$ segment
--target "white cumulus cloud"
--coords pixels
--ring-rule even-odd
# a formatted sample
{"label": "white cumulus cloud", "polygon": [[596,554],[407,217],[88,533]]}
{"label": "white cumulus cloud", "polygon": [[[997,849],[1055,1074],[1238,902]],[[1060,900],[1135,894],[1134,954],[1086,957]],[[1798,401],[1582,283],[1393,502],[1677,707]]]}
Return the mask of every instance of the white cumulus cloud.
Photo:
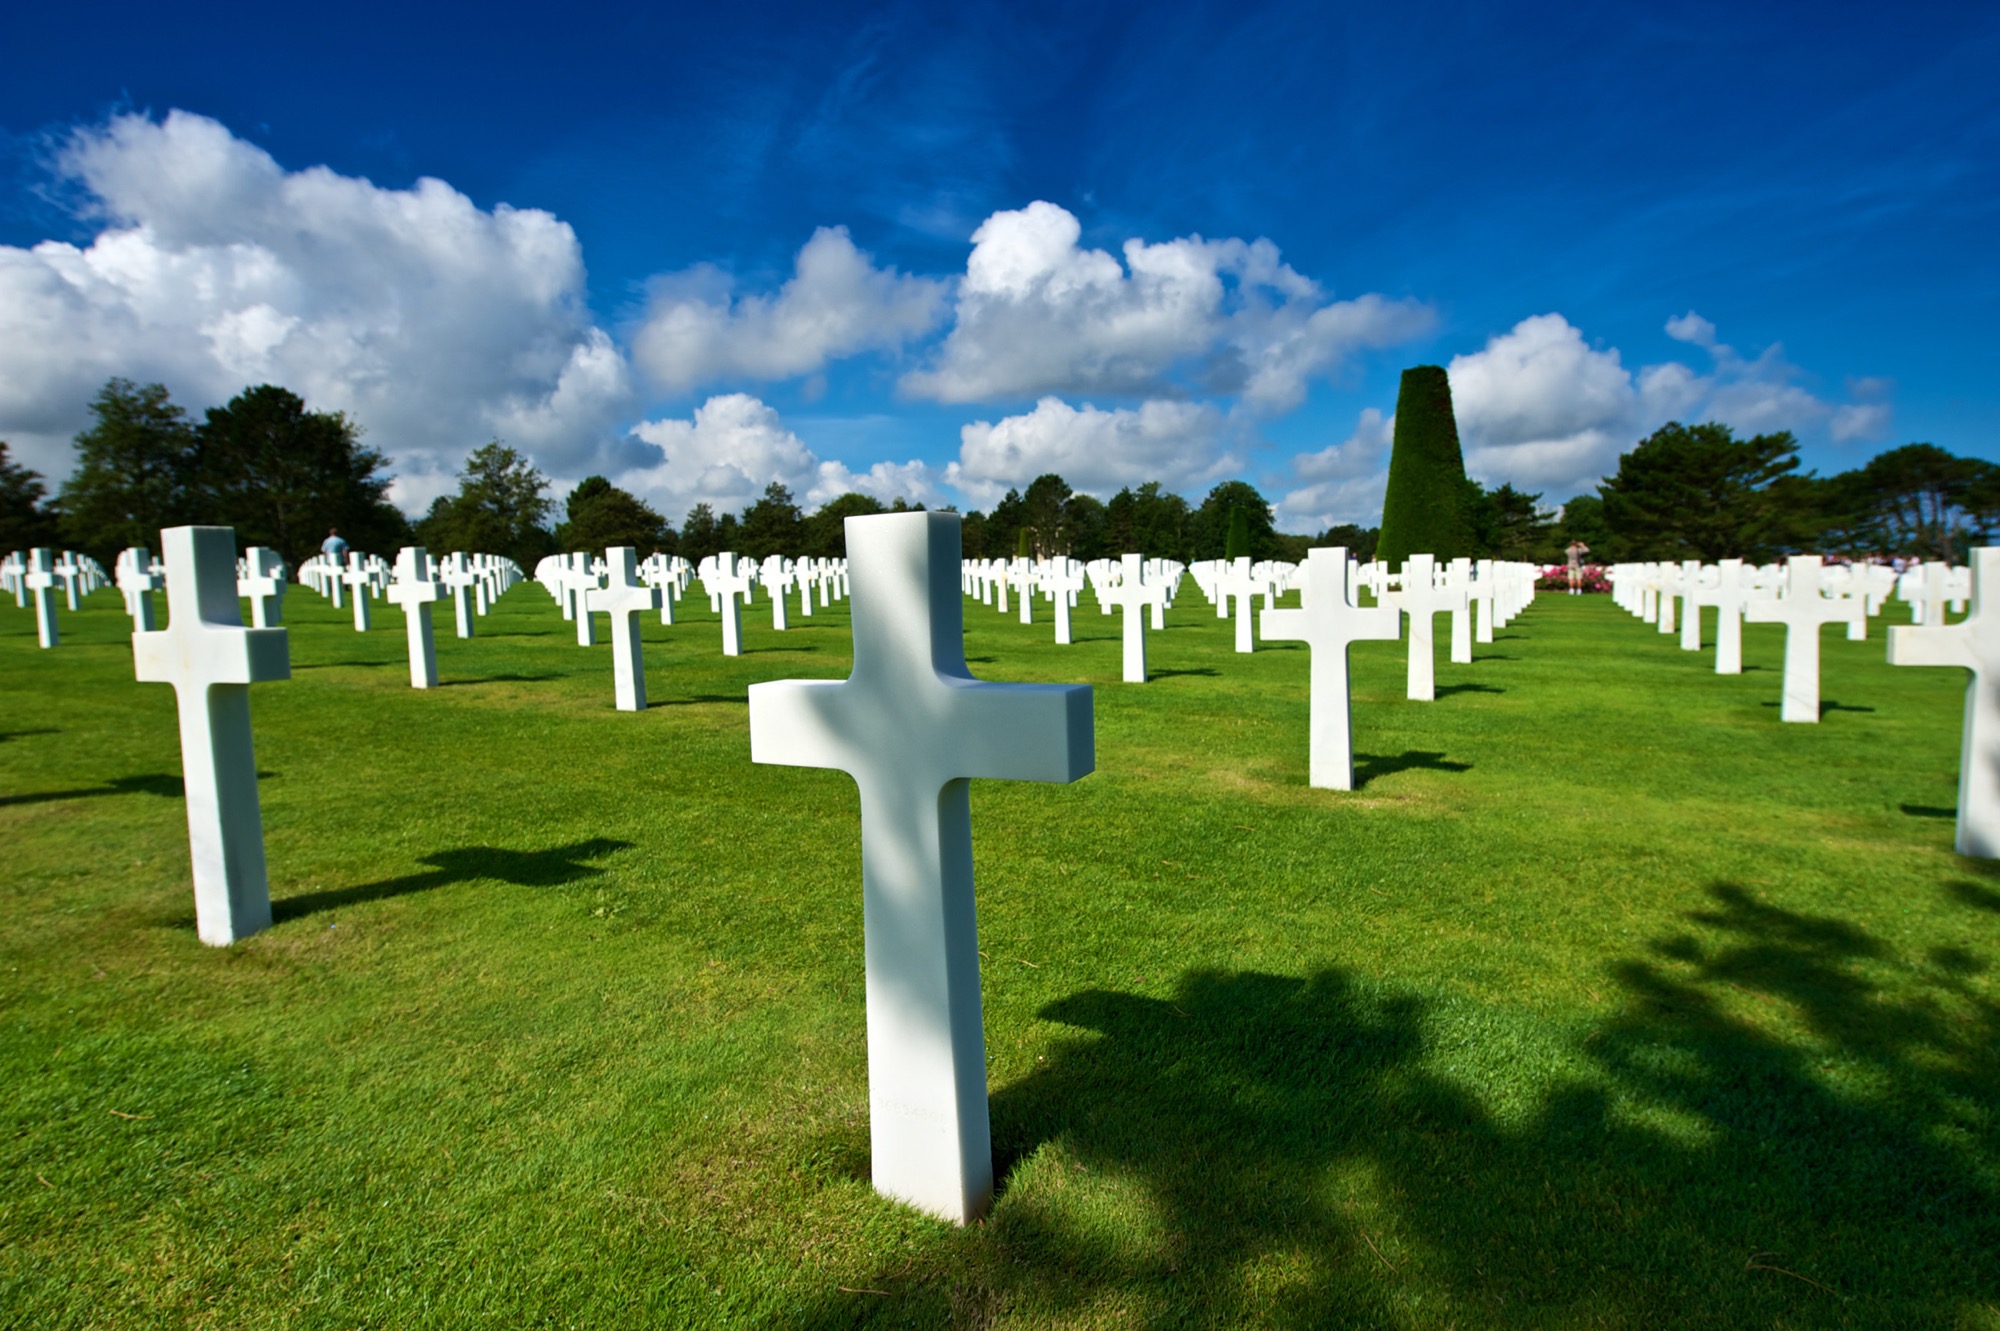
{"label": "white cumulus cloud", "polygon": [[935,506],[941,497],[927,464],[878,462],[858,474],[839,461],[823,460],[784,424],[777,410],[753,395],[734,393],[711,397],[687,419],[667,418],[642,422],[631,433],[663,456],[652,465],[630,468],[610,479],[650,502],[677,527],[695,503],[709,503],[716,513],[739,512],[759,498],[770,483],[783,484],[808,511],[847,491],[858,491],[888,502],[898,497]]}
{"label": "white cumulus cloud", "polygon": [[1231,432],[1225,415],[1211,404],[1156,400],[1131,408],[1103,410],[1087,403],[1079,409],[1052,395],[1039,401],[1033,411],[994,422],[976,421],[962,427],[959,457],[945,468],[944,480],[976,507],[988,508],[1011,488],[1023,488],[1041,474],[1057,472],[1075,489],[1104,498],[1127,486],[1158,479],[1168,490],[1185,490],[1226,478],[1242,465],[1242,457],[1228,448]]}
{"label": "white cumulus cloud", "polygon": [[1373,295],[1337,302],[1285,263],[1269,240],[1181,238],[1155,244],[1128,239],[1119,257],[1079,246],[1081,224],[1066,209],[1040,200],[1021,210],[995,212],[973,233],[974,246],[956,296],[953,327],[928,367],[904,375],[901,388],[912,396],[950,403],[1056,394],[1100,393],[1139,397],[1238,395],[1254,411],[1286,411],[1303,399],[1308,379],[1328,371],[1355,349],[1401,342],[1428,330],[1434,317],[1426,305]]}
{"label": "white cumulus cloud", "polygon": [[86,191],[103,228],[87,247],[51,241],[30,248],[0,247],[0,430],[15,440],[32,464],[61,477],[71,466],[67,438],[86,423],[86,404],[109,376],[162,381],[191,409],[216,404],[255,382],[272,381],[296,390],[314,408],[347,411],[396,465],[399,500],[414,505],[444,487],[466,452],[497,432],[558,472],[588,468],[617,437],[612,424],[631,399],[623,356],[587,316],[581,250],[571,228],[546,212],[499,205],[488,212],[435,178],[396,191],[319,167],[291,172],[211,119],[175,110],[160,121],[128,114],[74,134],[58,157],[61,170]]}
{"label": "white cumulus cloud", "polygon": [[1379,522],[1395,419],[1372,407],[1363,409],[1349,439],[1317,452],[1297,455],[1292,462],[1293,474],[1304,484],[1285,493],[1273,506],[1276,525],[1282,531],[1313,534],[1341,522],[1372,526]]}
{"label": "white cumulus cloud", "polygon": [[880,268],[854,245],[845,227],[822,227],[799,250],[793,275],[774,296],[737,295],[727,274],[709,264],[654,279],[646,316],[633,337],[634,362],[664,391],[676,393],[731,379],[779,380],[816,373],[832,360],[868,350],[892,350],[932,331],[944,314],[948,283]]}

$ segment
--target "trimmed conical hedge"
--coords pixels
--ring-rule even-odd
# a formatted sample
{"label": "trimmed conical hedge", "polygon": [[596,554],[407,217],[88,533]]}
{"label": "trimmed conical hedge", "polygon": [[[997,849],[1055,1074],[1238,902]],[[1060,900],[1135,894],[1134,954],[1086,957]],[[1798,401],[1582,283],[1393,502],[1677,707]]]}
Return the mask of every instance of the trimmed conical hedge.
{"label": "trimmed conical hedge", "polygon": [[1430,553],[1443,560],[1474,554],[1473,532],[1464,507],[1466,476],[1446,369],[1428,364],[1403,371],[1395,419],[1393,444],[1376,558],[1397,568],[1413,553]]}
{"label": "trimmed conical hedge", "polygon": [[1230,508],[1225,540],[1225,558],[1230,560],[1249,555],[1251,551],[1248,518],[1241,506],[1232,504]]}

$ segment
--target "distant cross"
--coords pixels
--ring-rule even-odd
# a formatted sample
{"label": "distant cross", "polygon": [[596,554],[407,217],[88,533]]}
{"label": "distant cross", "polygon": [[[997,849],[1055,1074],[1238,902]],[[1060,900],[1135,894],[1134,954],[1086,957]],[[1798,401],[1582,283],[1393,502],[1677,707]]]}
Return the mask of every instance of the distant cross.
{"label": "distant cross", "polygon": [[1106,606],[1117,607],[1122,611],[1123,646],[1123,682],[1147,683],[1145,631],[1145,613],[1148,608],[1163,603],[1167,594],[1165,584],[1149,584],[1145,581],[1143,556],[1129,553],[1121,557],[1122,576],[1116,587],[1100,588],[1100,598]]}
{"label": "distant cross", "polygon": [[1267,640],[1305,641],[1309,648],[1309,785],[1319,788],[1351,790],[1353,786],[1348,647],[1357,640],[1394,640],[1400,636],[1400,613],[1394,606],[1358,607],[1345,548],[1317,547],[1309,549],[1300,608],[1264,611],[1260,635]]}
{"label": "distant cross", "polygon": [[643,712],[647,707],[641,640],[641,612],[659,608],[663,592],[639,580],[635,548],[613,547],[606,550],[607,586],[587,593],[587,611],[608,613],[614,668],[615,705],[618,710]]}
{"label": "distant cross", "polygon": [[116,583],[125,601],[127,612],[137,631],[153,631],[158,628],[152,594],[164,587],[164,571],[145,546],[133,546],[120,553],[114,565]]}
{"label": "distant cross", "polygon": [[1865,603],[1856,598],[1831,598],[1821,595],[1821,562],[1818,556],[1797,555],[1789,557],[1789,584],[1783,598],[1753,600],[1744,607],[1744,619],[1754,623],[1779,623],[1787,627],[1781,715],[1782,722],[1817,723],[1820,719],[1820,629],[1826,623],[1845,622],[1865,610]]}
{"label": "distant cross", "polygon": [[1963,723],[1955,849],[1963,855],[2000,859],[2000,548],[1982,547],[1971,552],[1970,616],[1954,625],[1933,623],[1922,627],[1896,626],[1888,630],[1887,662],[1897,666],[1960,666],[1969,671]]}
{"label": "distant cross", "polygon": [[1254,577],[1250,559],[1246,556],[1240,556],[1217,572],[1216,586],[1220,606],[1223,598],[1233,601],[1235,620],[1235,650],[1240,654],[1254,651],[1253,631],[1254,625],[1253,597],[1266,585]]}
{"label": "distant cross", "polygon": [[401,549],[395,567],[395,580],[387,594],[389,600],[401,606],[405,617],[412,688],[427,689],[437,687],[438,676],[431,606],[445,594],[443,586],[432,578],[429,559],[423,546],[412,546]]}
{"label": "distant cross", "polygon": [[1473,660],[1473,632],[1471,604],[1479,594],[1472,581],[1472,561],[1468,556],[1450,560],[1446,575],[1447,586],[1464,591],[1466,598],[1451,608],[1451,638],[1450,661],[1459,664],[1471,664]]}
{"label": "distant cross", "polygon": [[277,627],[282,624],[282,600],[287,586],[283,560],[275,551],[256,545],[245,552],[243,573],[238,582],[238,594],[250,601],[252,612],[252,626],[259,629]]}
{"label": "distant cross", "polygon": [[83,568],[75,552],[64,550],[54,566],[54,572],[62,583],[67,609],[73,612],[78,609],[78,591]]}
{"label": "distant cross", "polygon": [[179,527],[162,531],[169,612],[168,629],[132,635],[137,680],[170,683],[176,690],[198,935],[203,942],[221,947],[269,926],[271,914],[248,698],[249,684],[290,678],[287,630],[243,628],[236,588],[235,536],[229,527]]}
{"label": "distant cross", "polygon": [[451,552],[442,563],[441,580],[448,589],[453,603],[456,637],[467,640],[475,636],[479,594],[483,590],[484,574],[471,564],[464,552]]}
{"label": "distant cross", "polygon": [[809,618],[813,616],[813,587],[819,576],[818,560],[810,558],[802,558],[794,564],[794,579],[800,595],[800,613],[802,618]]}
{"label": "distant cross", "polygon": [[1072,609],[1074,596],[1084,588],[1086,580],[1083,565],[1074,559],[1064,556],[1056,556],[1046,574],[1046,584],[1053,601],[1055,642],[1059,645],[1072,645]]}
{"label": "distant cross", "polygon": [[1741,673],[1741,632],[1747,589],[1744,578],[1745,571],[1742,559],[1721,559],[1715,567],[1715,581],[1699,580],[1690,591],[1688,614],[1698,627],[1700,608],[1712,605],[1717,611],[1715,673],[1732,675]]}
{"label": "distant cross", "polygon": [[1436,613],[1452,610],[1464,604],[1466,594],[1463,588],[1437,587],[1434,556],[1427,554],[1413,554],[1404,563],[1401,588],[1395,599],[1397,606],[1408,615],[1406,696],[1412,700],[1430,701],[1435,699],[1435,648],[1432,618]]}
{"label": "distant cross", "polygon": [[1702,562],[1695,559],[1681,562],[1678,583],[1682,605],[1679,648],[1686,651],[1699,651],[1701,647],[1702,629],[1701,608],[1709,603],[1703,596],[1707,589]]}
{"label": "distant cross", "polygon": [[1493,644],[1496,625],[1496,613],[1501,613],[1497,604],[1500,594],[1495,560],[1483,559],[1476,561],[1475,576],[1469,589],[1476,602],[1475,627],[1474,640],[1479,644]]}
{"label": "distant cross", "polygon": [[737,656],[741,655],[741,606],[737,597],[747,598],[755,576],[755,567],[746,561],[739,561],[734,553],[725,551],[714,556],[714,576],[712,581],[705,581],[706,589],[721,618],[724,656]]}
{"label": "distant cross", "polygon": [[1018,623],[1030,626],[1033,622],[1033,600],[1036,587],[1036,573],[1033,561],[1023,558],[1015,560],[1011,570],[1018,592]]}
{"label": "distant cross", "polygon": [[1073,782],[1095,767],[1091,691],[1088,686],[990,684],[970,677],[963,650],[959,517],[950,513],[916,512],[848,518],[845,525],[851,582],[854,665],[849,679],[757,683],[748,688],[752,761],[844,770],[860,788],[872,1174],[877,1191],[957,1223],[972,1221],[991,1204],[993,1180],[981,1009],[968,778]]}
{"label": "distant cross", "polygon": [[577,644],[590,647],[596,643],[595,623],[588,607],[588,596],[601,585],[599,577],[593,566],[591,553],[577,552],[568,556],[562,574],[565,593],[570,599],[576,630]]}
{"label": "distant cross", "polygon": [[371,624],[370,589],[373,578],[372,572],[366,567],[363,556],[357,552],[350,551],[347,556],[347,567],[339,576],[339,582],[350,588],[352,594],[354,626],[357,632],[369,631]]}
{"label": "distant cross", "polygon": [[57,582],[52,549],[36,548],[31,550],[23,583],[34,599],[39,644],[42,649],[54,648],[59,642],[55,603],[55,589]]}
{"label": "distant cross", "polygon": [[25,584],[26,564],[21,551],[13,551],[0,560],[0,583],[15,596],[17,608],[26,608],[27,590]]}
{"label": "distant cross", "polygon": [[759,571],[761,582],[770,595],[772,604],[772,628],[777,631],[787,631],[789,626],[787,610],[787,591],[793,575],[793,570],[782,555],[774,554],[764,560]]}

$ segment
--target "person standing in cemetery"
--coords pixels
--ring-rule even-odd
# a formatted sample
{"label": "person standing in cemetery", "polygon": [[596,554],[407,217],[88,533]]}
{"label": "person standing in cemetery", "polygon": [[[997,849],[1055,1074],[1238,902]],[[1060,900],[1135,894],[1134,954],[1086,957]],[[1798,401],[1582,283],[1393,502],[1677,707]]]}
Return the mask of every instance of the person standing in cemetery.
{"label": "person standing in cemetery", "polygon": [[1569,587],[1569,595],[1580,595],[1583,583],[1583,557],[1589,553],[1590,548],[1580,540],[1574,540],[1565,549]]}
{"label": "person standing in cemetery", "polygon": [[327,537],[322,543],[321,552],[336,565],[342,564],[349,544],[341,537],[336,528],[330,528]]}

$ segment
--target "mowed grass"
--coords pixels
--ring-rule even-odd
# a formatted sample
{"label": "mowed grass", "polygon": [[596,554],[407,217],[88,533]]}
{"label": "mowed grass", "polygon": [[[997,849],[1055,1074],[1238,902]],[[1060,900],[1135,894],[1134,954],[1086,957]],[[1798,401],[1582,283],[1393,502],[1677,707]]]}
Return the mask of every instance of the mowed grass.
{"label": "mowed grass", "polygon": [[821,1326],[2000,1327],[2000,877],[1951,853],[1963,672],[1886,667],[1882,643],[1826,635],[1822,724],[1779,724],[1780,630],[1746,628],[1746,674],[1730,679],[1600,597],[1545,596],[1465,667],[1440,662],[1436,703],[1405,702],[1398,644],[1354,649],[1358,791],[1307,788],[1305,648],[1272,643],[1245,657],[1190,583],[1151,646],[1152,683],[1120,684],[1118,626],[1085,598],[1074,647],[968,602],[966,652],[982,678],[1095,684],[1098,772],[1071,786],[976,781],[973,806],[998,1199],[985,1223],[957,1230],[880,1199],[869,1188],[856,792],[843,774],[750,764],[744,690],[758,679],[844,676],[850,659],[844,605],[776,634],[760,601],[735,660],[697,593],[675,627],[647,627],[648,712],[613,711],[609,647],[583,648],[539,587],[514,589],[465,643],[439,614],[441,689],[409,689],[401,613],[379,604],[371,633],[304,588],[287,596],[294,679],[252,689],[276,926],[228,950],[195,940],[172,690],[133,682],[128,622],[110,591],[63,619],[60,650],[37,650],[31,613],[0,603],[0,1112],[0,1325],[43,1328]]}

